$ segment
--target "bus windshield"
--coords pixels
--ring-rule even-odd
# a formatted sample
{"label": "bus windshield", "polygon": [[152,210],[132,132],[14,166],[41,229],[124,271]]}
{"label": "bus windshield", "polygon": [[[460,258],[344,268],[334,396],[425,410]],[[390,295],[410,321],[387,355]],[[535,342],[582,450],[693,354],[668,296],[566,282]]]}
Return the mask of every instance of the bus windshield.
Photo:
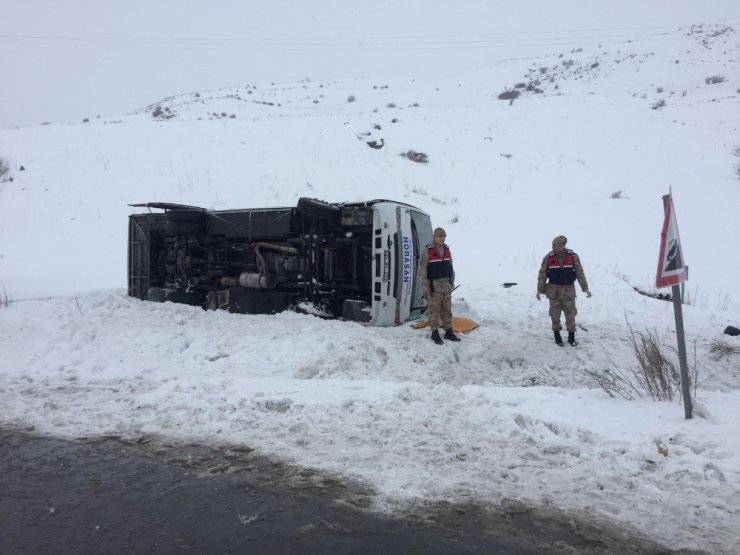
{"label": "bus windshield", "polygon": [[[432,241],[432,227],[430,218],[427,214],[413,210],[410,210],[412,236],[414,247],[414,268],[417,269],[422,250]],[[410,318],[418,318],[423,314],[427,306],[427,302],[424,296],[419,276],[418,271],[414,271],[416,278],[413,285],[412,294]]]}

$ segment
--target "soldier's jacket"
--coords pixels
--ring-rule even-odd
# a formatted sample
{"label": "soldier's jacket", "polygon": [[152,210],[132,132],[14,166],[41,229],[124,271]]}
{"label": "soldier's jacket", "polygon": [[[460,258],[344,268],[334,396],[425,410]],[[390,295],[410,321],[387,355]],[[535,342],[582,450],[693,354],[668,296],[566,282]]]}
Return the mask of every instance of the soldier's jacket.
{"label": "soldier's jacket", "polygon": [[[573,284],[559,284],[547,283],[548,260],[556,254],[552,251],[543,258],[538,276],[537,291],[538,293],[547,295],[549,299],[571,300],[575,298],[575,288]],[[573,255],[574,260],[575,278],[584,292],[589,289],[585,275],[578,255],[574,252],[567,249],[560,254],[556,256],[561,268],[567,254]]]}
{"label": "soldier's jacket", "polygon": [[[445,243],[437,248],[434,241],[421,250],[419,264],[419,274],[422,284],[429,284],[428,277],[429,249],[436,247],[441,256],[445,249],[449,250],[449,246]],[[452,267],[452,276],[448,279],[438,279],[431,283],[430,283],[432,291],[449,291],[454,285],[455,278],[454,265]]]}

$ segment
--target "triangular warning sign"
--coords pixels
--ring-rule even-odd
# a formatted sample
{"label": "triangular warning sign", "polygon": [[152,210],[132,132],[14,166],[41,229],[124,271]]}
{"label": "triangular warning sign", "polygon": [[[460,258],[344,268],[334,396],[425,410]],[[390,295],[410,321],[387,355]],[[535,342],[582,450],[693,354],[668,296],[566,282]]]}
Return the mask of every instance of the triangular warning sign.
{"label": "triangular warning sign", "polygon": [[688,269],[684,261],[673,203],[672,199],[672,195],[669,194],[665,206],[665,216],[661,235],[660,252],[656,280],[656,286],[659,288],[675,285],[688,279]]}

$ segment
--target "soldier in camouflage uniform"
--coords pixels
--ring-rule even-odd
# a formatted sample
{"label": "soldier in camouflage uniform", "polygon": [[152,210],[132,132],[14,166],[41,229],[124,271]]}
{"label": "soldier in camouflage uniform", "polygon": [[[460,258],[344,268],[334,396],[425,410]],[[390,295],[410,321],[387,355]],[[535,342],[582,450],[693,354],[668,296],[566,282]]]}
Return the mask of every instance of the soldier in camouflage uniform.
{"label": "soldier in camouflage uniform", "polygon": [[441,326],[445,330],[444,338],[451,341],[459,341],[452,328],[451,291],[454,286],[455,275],[450,250],[445,241],[447,235],[443,228],[437,227],[433,233],[433,242],[422,249],[419,264],[419,273],[424,293],[427,297],[429,302],[429,322],[432,333],[431,338],[437,345],[442,345],[443,341],[438,330]]}
{"label": "soldier in camouflage uniform", "polygon": [[560,332],[562,328],[560,320],[561,311],[565,316],[566,328],[568,332],[568,343],[573,346],[578,345],[575,339],[576,293],[574,283],[577,280],[582,290],[588,298],[592,296],[578,255],[571,250],[565,248],[568,239],[561,235],[554,238],[552,244],[552,250],[544,257],[539,271],[536,297],[539,301],[542,295],[546,295],[549,300],[549,311],[556,344],[563,347],[563,342]]}

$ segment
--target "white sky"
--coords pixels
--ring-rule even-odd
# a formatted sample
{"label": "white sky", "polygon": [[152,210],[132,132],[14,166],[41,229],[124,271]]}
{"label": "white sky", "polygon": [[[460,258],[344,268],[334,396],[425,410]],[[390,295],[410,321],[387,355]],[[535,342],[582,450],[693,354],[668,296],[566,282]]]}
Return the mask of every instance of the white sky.
{"label": "white sky", "polygon": [[[368,484],[377,491],[376,509],[391,510],[425,500],[473,501],[496,506],[507,498],[619,527],[669,546],[725,553],[740,552],[740,392],[740,353],[715,359],[710,348],[720,340],[740,349],[738,340],[721,334],[727,324],[740,325],[740,299],[736,292],[740,194],[733,152],[739,145],[740,26],[708,25],[690,35],[669,25],[735,16],[731,3],[643,3],[644,9],[600,11],[598,18],[575,0],[550,13],[546,3],[534,7],[558,29],[640,28],[642,40],[609,45],[580,36],[577,44],[527,46],[504,59],[472,47],[469,67],[441,53],[417,76],[397,52],[369,52],[316,54],[321,63],[295,66],[296,53],[238,51],[225,67],[248,68],[232,82],[200,59],[203,49],[184,57],[166,46],[100,48],[100,39],[113,33],[92,4],[73,3],[62,29],[56,3],[17,3],[0,22],[2,74],[18,75],[16,51],[27,55],[27,79],[2,80],[0,121],[13,125],[48,119],[59,123],[0,129],[0,156],[9,161],[14,181],[0,183],[0,292],[14,301],[0,310],[0,423],[68,437],[114,434],[247,444],[268,455]],[[375,329],[299,315],[243,316],[131,300],[125,295],[127,202],[164,201],[223,208],[293,205],[300,195],[336,202],[388,197],[420,206],[447,229],[460,284],[453,310],[482,324],[459,344],[435,347],[423,332],[408,328]],[[587,376],[588,371],[631,371],[636,365],[626,329],[655,330],[668,349],[675,344],[672,305],[636,294],[631,287],[653,290],[662,216],[661,195],[673,190],[684,255],[691,271],[687,289],[692,304],[684,307],[690,366],[699,371],[698,418],[685,422],[681,402],[611,399]],[[499,5],[484,17],[464,17],[437,4],[425,10],[362,12],[364,24],[330,32],[316,22],[311,35],[299,35],[299,12],[276,28],[272,8],[250,19],[210,6],[211,19],[200,13],[197,37],[235,37],[241,23],[263,32],[259,37],[393,36],[413,12],[430,24],[413,26],[415,36],[490,32],[542,31],[545,27],[504,26]],[[559,349],[552,344],[546,303],[534,300],[537,269],[554,236],[563,233],[581,256],[594,297],[578,299],[579,347]],[[195,12],[161,6],[108,15],[120,25],[119,36],[170,38],[193,32]],[[6,39],[11,32],[93,39],[85,58],[69,58],[69,46]],[[494,98],[500,91],[539,76],[544,94],[526,94],[512,104]],[[179,93],[163,102],[177,117],[157,122],[143,107]],[[411,148],[429,154],[429,165],[417,165],[398,155]],[[383,137],[386,147],[374,151],[363,142]],[[44,89],[38,67],[54,68]],[[724,75],[725,82],[709,86],[706,77]],[[274,79],[258,61],[272,60]],[[657,34],[648,40],[645,29],[658,25]],[[340,64],[342,60],[358,60],[354,70]]]}

